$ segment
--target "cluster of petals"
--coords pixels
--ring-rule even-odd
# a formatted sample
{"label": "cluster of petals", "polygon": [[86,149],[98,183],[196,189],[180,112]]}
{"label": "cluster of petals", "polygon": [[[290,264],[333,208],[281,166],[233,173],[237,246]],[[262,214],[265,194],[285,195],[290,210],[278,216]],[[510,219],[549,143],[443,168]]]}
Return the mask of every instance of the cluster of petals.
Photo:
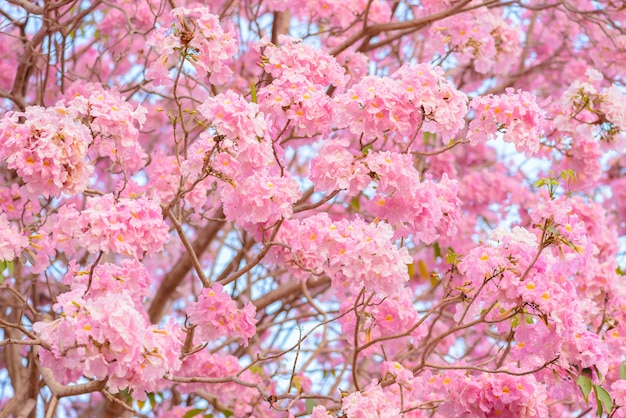
{"label": "cluster of petals", "polygon": [[508,74],[517,62],[522,50],[518,31],[499,15],[486,8],[480,8],[471,12],[458,14],[436,23],[430,30],[434,46],[453,52],[460,65],[468,65],[471,61],[476,72],[482,74],[492,73],[501,74]]}
{"label": "cluster of petals", "polygon": [[[232,90],[228,90],[213,97],[207,98],[197,109],[219,133],[232,141],[239,137],[243,140],[252,139],[259,137],[264,137],[267,129],[267,124],[264,118],[259,113],[259,106],[255,103],[250,102],[240,95]],[[224,144],[223,146],[228,148],[236,145],[234,144]]]}
{"label": "cluster of petals", "polygon": [[[261,413],[257,416],[272,416],[263,414],[269,406],[266,402],[258,403],[259,393],[256,388],[240,385],[234,382],[226,382],[222,383],[186,383],[179,386],[181,393],[192,393],[198,390],[203,390],[215,397],[220,404],[231,408],[234,418],[242,418],[252,416],[253,407],[255,412]],[[242,380],[252,383],[261,383],[261,376],[248,370],[242,373],[237,357],[231,355],[219,353],[211,353],[205,349],[184,359],[179,375],[183,376],[209,378],[224,378],[232,376],[237,376]]]}
{"label": "cluster of petals", "polygon": [[74,261],[70,262],[69,269],[62,281],[65,284],[70,286],[75,289],[88,290],[92,294],[98,294],[111,296],[123,294],[128,295],[135,304],[138,309],[142,307],[143,298],[149,295],[152,280],[145,266],[135,259],[123,259],[119,265],[110,263],[104,263],[98,264],[92,272],[90,269],[80,269]]}
{"label": "cluster of petals", "polygon": [[206,100],[198,109],[212,124],[212,130],[206,130],[190,148],[189,158],[182,167],[183,174],[195,178],[209,173],[223,180],[220,194],[224,207],[224,212],[228,220],[234,220],[244,227],[265,223],[273,223],[280,219],[291,217],[293,205],[301,195],[300,187],[293,177],[279,166],[277,147],[269,139],[265,115],[259,111],[256,104],[247,102],[243,97],[231,91]]}
{"label": "cluster of petals", "polygon": [[469,251],[457,265],[462,276],[462,281],[455,284],[468,286],[474,289],[479,289],[485,281],[501,275],[508,280],[512,280],[515,275],[522,272],[531,263],[539,245],[537,236],[524,228],[516,226],[510,232],[504,228],[497,229],[492,235],[492,241],[478,246]]}
{"label": "cluster of petals", "polygon": [[381,23],[388,22],[391,16],[391,9],[389,4],[382,0],[374,0],[368,3],[363,0],[349,0],[340,3],[328,0],[313,0],[302,3],[296,0],[269,0],[263,3],[269,10],[276,11],[283,11],[289,8],[291,12],[302,19],[311,20],[325,27],[329,25],[343,29],[353,25],[356,19],[363,11],[367,3],[369,8],[368,22],[375,23]]}
{"label": "cluster of petals", "polygon": [[494,138],[497,133],[502,133],[504,141],[514,144],[518,151],[533,154],[538,152],[541,138],[544,127],[544,113],[537,103],[535,97],[531,93],[523,91],[516,91],[511,88],[506,88],[506,94],[481,96],[473,99],[470,106],[475,112],[475,118],[470,122],[467,139],[474,143]]}
{"label": "cluster of petals", "polygon": [[[376,296],[372,297],[370,301],[367,295],[368,305],[364,307],[359,305],[357,310],[359,314],[359,329],[355,330],[357,322],[354,310],[356,296],[349,297],[340,305],[340,312],[344,315],[339,319],[344,335],[348,336],[348,344],[353,346],[355,331],[358,331],[358,344],[361,346],[379,338],[400,334],[409,331],[416,323],[418,319],[418,314],[412,303],[412,292],[406,290],[390,297],[383,298]],[[385,350],[388,354],[394,351],[395,346],[404,347],[407,341],[400,337],[384,342]],[[422,329],[411,332],[411,337],[419,337]]]}
{"label": "cluster of petals", "polygon": [[596,125],[600,139],[609,140],[616,138],[618,133],[626,131],[626,95],[615,85],[605,88],[599,87],[604,77],[601,73],[594,69],[590,69],[586,72],[587,80],[576,80],[564,91],[559,102],[560,108],[559,114],[555,119],[555,125],[562,131],[576,131],[582,123]]}
{"label": "cluster of petals", "polygon": [[350,141],[346,139],[326,140],[321,147],[316,157],[312,158],[310,170],[310,179],[315,186],[315,190],[321,192],[331,192],[337,190],[347,190],[349,196],[356,196],[361,192],[370,184],[371,180],[367,166],[357,159],[360,153],[354,152],[349,149]]}
{"label": "cluster of petals", "polygon": [[414,138],[421,129],[438,134],[444,143],[449,142],[464,125],[464,117],[467,112],[467,98],[465,94],[457,90],[445,77],[442,69],[438,67],[434,68],[427,64],[420,64],[413,66],[404,65],[390,77],[367,76],[335,99],[338,107],[336,121],[339,127],[347,127],[354,135],[362,135],[366,139],[370,140],[396,134],[403,138]]}
{"label": "cluster of petals", "polygon": [[398,405],[395,404],[394,399],[389,396],[380,385],[373,381],[362,391],[356,391],[351,393],[342,399],[341,409],[348,417],[361,418],[391,418],[401,416],[401,411]]}
{"label": "cluster of petals", "polygon": [[263,67],[265,71],[271,74],[273,78],[284,78],[294,74],[304,75],[312,84],[327,86],[332,85],[338,87],[342,87],[345,83],[345,72],[332,56],[325,53],[314,47],[294,38],[283,35],[278,38],[280,46],[268,45],[263,52],[264,58],[263,63]]}
{"label": "cluster of petals", "polygon": [[277,239],[286,243],[291,249],[280,253],[286,264],[297,278],[303,279],[312,274],[326,273],[331,279],[335,288],[356,294],[364,287],[381,295],[394,295],[401,292],[408,277],[407,265],[413,261],[405,247],[398,248],[393,243],[394,229],[383,221],[368,223],[361,219],[332,221],[326,213],[320,213],[300,221],[285,222]]}
{"label": "cluster of petals", "polygon": [[456,222],[460,216],[461,201],[457,198],[458,188],[457,180],[451,180],[445,173],[438,183],[431,180],[421,182],[419,173],[414,167],[411,155],[385,151],[372,153],[371,151],[363,161],[373,175],[377,183],[376,194],[368,203],[368,208],[372,214],[385,220],[396,228],[396,237],[402,236],[413,235],[414,240],[429,243],[433,242],[441,235],[451,235],[456,233]]}
{"label": "cluster of petals", "polygon": [[183,333],[178,324],[171,320],[162,329],[149,324],[144,314],[137,308],[136,303],[128,292],[122,292],[112,297],[105,293],[89,293],[84,297],[85,289],[81,287],[58,296],[54,309],[61,311],[61,316],[53,322],[38,322],[33,325],[33,329],[41,339],[50,345],[50,350],[40,349],[39,355],[43,366],[51,369],[56,380],[64,384],[75,382],[82,377],[101,380],[108,377],[107,386],[111,392],[115,393],[128,388],[137,399],[145,399],[145,393],[159,390],[164,375],[173,373],[180,368],[181,364],[179,357],[183,342]]}
{"label": "cluster of petals", "polygon": [[28,193],[24,192],[24,187],[15,182],[5,187],[0,187],[0,212],[4,213],[9,220],[20,220],[27,224],[32,223],[35,219],[35,214],[39,213],[41,209],[41,205],[39,201],[29,199]]}
{"label": "cluster of petals", "polygon": [[341,91],[347,82],[345,71],[333,57],[311,46],[292,38],[282,35],[279,39],[280,46],[269,45],[264,48],[262,65],[265,71],[272,76],[272,83],[258,91],[258,98],[261,108],[272,121],[272,125],[277,128],[282,127],[289,123],[302,130],[305,135],[310,136],[318,132],[325,133],[330,129],[333,118],[334,107],[332,99],[326,94],[326,90],[329,86],[333,86]]}
{"label": "cluster of petals", "polygon": [[143,196],[135,199],[129,198],[116,199],[111,193],[106,195],[87,198],[85,210],[79,211],[72,206],[63,206],[59,212],[59,227],[56,238],[60,248],[69,253],[73,254],[77,245],[85,248],[88,252],[95,253],[102,251],[129,255],[139,259],[143,257],[144,253],[151,255],[161,251],[165,242],[169,240],[169,229],[163,217],[159,201]]}
{"label": "cluster of petals", "polygon": [[11,261],[20,255],[22,249],[28,245],[29,241],[27,237],[21,234],[18,230],[17,225],[9,221],[5,213],[0,213],[0,261]]}
{"label": "cluster of petals", "polygon": [[239,309],[236,303],[223,289],[222,285],[216,283],[210,288],[203,288],[198,298],[198,301],[189,304],[186,311],[190,321],[199,326],[196,330],[198,336],[204,341],[212,341],[222,337],[240,337],[247,347],[248,339],[254,335],[256,331],[255,323],[257,322],[255,318],[256,309],[252,303],[248,302],[243,309]]}
{"label": "cluster of petals", "polygon": [[177,7],[170,12],[171,16],[179,21],[172,29],[165,27],[154,32],[149,36],[147,44],[155,49],[159,58],[150,65],[146,76],[153,79],[157,85],[167,84],[170,79],[169,70],[172,65],[177,65],[179,58],[179,53],[184,54],[185,59],[193,64],[200,75],[209,77],[209,82],[218,84],[226,82],[232,74],[229,64],[238,50],[237,39],[233,29],[226,30],[220,25],[219,17],[211,13],[209,8],[205,7],[189,8]]}
{"label": "cluster of petals", "polygon": [[24,112],[8,112],[0,120],[0,157],[5,161],[7,168],[15,170],[26,184],[26,191],[33,195],[42,195],[46,197],[56,197],[64,194],[78,194],[87,188],[93,167],[85,161],[88,147],[93,139],[88,128],[71,114],[65,106],[59,105],[49,108],[34,106],[27,107]]}
{"label": "cluster of petals", "polygon": [[93,137],[92,147],[97,157],[107,157],[120,164],[129,172],[133,173],[142,167],[145,154],[138,142],[140,130],[146,120],[147,109],[140,105],[134,105],[130,103],[116,90],[105,90],[99,84],[78,82],[71,85],[61,103],[65,105],[70,113],[87,125]]}
{"label": "cluster of petals", "polygon": [[[507,416],[512,417],[540,417],[549,416],[545,400],[548,398],[545,385],[537,381],[533,374],[518,376],[503,373],[497,374],[484,373],[476,374],[469,374],[462,370],[449,370],[442,374],[430,377],[427,384],[419,389],[416,381],[415,390],[425,393],[429,390],[437,395],[438,399],[443,399],[443,403],[438,407],[438,412],[444,416],[469,417]],[[517,368],[512,367],[511,372],[517,372]]]}
{"label": "cluster of petals", "polygon": [[[480,315],[481,306],[497,300],[503,311],[493,311],[493,321],[502,321],[500,314],[507,315],[516,307],[525,306],[524,314],[518,314],[513,322],[500,322],[499,327],[504,330],[511,326],[515,329],[515,349],[509,354],[522,367],[533,369],[556,359],[555,365],[568,369],[573,365],[580,369],[596,366],[602,375],[607,371],[608,346],[601,336],[586,329],[584,315],[584,304],[578,302],[577,289],[570,277],[585,267],[588,255],[586,229],[572,212],[570,206],[551,200],[544,208],[541,204],[532,215],[538,217],[533,221],[547,230],[552,244],[539,251],[540,245],[538,236],[521,227],[515,227],[511,230],[501,227],[493,232],[491,243],[481,245],[471,250],[457,266],[461,275],[453,284],[463,287],[470,297],[478,288],[482,289],[477,302],[467,311],[472,318]],[[458,315],[465,309],[461,309],[454,318],[459,320]]]}

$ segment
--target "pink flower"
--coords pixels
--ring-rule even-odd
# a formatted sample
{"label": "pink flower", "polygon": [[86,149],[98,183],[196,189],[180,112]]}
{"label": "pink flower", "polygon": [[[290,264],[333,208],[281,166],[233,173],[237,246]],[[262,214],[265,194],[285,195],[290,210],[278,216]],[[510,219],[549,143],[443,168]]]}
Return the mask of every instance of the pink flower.
{"label": "pink flower", "polygon": [[470,142],[475,142],[494,138],[497,132],[503,133],[503,140],[514,144],[519,152],[538,153],[544,122],[544,111],[537,105],[534,95],[522,91],[516,92],[511,88],[507,88],[505,95],[496,96],[492,95],[479,97],[472,100],[471,107],[477,113],[470,123],[468,134]]}
{"label": "pink flower", "polygon": [[80,213],[72,207],[64,207],[60,212],[59,221],[63,231],[57,231],[57,238],[63,249],[72,253],[74,244],[85,247],[87,251],[95,253],[100,251],[127,254],[139,259],[143,257],[144,253],[149,255],[161,251],[163,245],[169,238],[169,229],[164,220],[158,200],[141,197],[136,199],[126,198],[115,199],[112,194],[87,198],[86,209]]}
{"label": "pink flower", "polygon": [[197,302],[190,303],[187,309],[187,313],[191,322],[198,325],[197,334],[204,341],[211,341],[223,337],[240,337],[245,345],[247,346],[248,339],[256,333],[255,320],[256,308],[249,301],[243,309],[238,309],[236,303],[228,294],[223,291],[223,286],[215,282],[211,288],[203,288]]}
{"label": "pink flower", "polygon": [[102,294],[85,298],[80,296],[85,290],[80,288],[58,296],[58,301],[54,308],[62,310],[63,316],[51,323],[36,322],[32,328],[42,339],[51,345],[51,351],[40,349],[40,358],[44,366],[51,368],[57,380],[65,384],[76,381],[81,376],[97,379],[103,379],[108,376],[107,386],[114,394],[124,389],[130,389],[138,399],[145,399],[145,392],[153,392],[163,385],[162,377],[179,369],[181,365],[179,357],[183,342],[181,327],[171,320],[163,329],[148,325],[146,319],[128,293],[123,292],[112,298]]}
{"label": "pink flower", "polygon": [[464,126],[463,118],[467,112],[467,96],[455,89],[451,83],[445,79],[443,72],[440,68],[434,69],[424,63],[414,66],[403,66],[390,77],[367,76],[343,94],[339,95],[335,101],[338,107],[336,120],[340,127],[348,127],[353,134],[362,135],[369,140],[383,137],[389,134],[400,135],[396,142],[405,143],[404,138],[413,138],[422,130],[439,134],[445,144]]}
{"label": "pink flower", "polygon": [[19,232],[17,226],[13,223],[8,221],[6,214],[0,212],[0,261],[11,261],[20,255],[22,248],[26,247],[29,243],[28,238]]}
{"label": "pink flower", "polygon": [[77,194],[86,189],[93,169],[85,160],[88,147],[92,140],[89,129],[72,115],[63,105],[58,105],[54,108],[45,108],[37,106],[30,106],[23,112],[8,112],[0,120],[0,158],[5,160],[8,168],[16,170],[18,175],[26,182],[26,190],[32,195],[58,196],[62,193]]}
{"label": "pink flower", "polygon": [[261,114],[259,114],[259,106],[246,100],[240,95],[229,89],[227,92],[207,99],[198,109],[201,113],[216,129],[219,135],[223,135],[234,141],[239,138],[247,140],[256,140],[257,137],[264,137],[267,129],[266,122]]}
{"label": "pink flower", "polygon": [[399,406],[393,404],[393,400],[388,397],[383,391],[381,386],[373,382],[361,392],[354,392],[350,394],[342,399],[342,409],[347,416],[351,418],[391,418],[401,416]]}
{"label": "pink flower", "polygon": [[[102,263],[96,266],[93,272],[89,289],[88,294],[94,297],[99,296],[103,296],[118,295],[124,293],[128,294],[135,303],[138,308],[142,307],[143,298],[149,295],[149,288],[152,281],[146,268],[135,259],[124,259],[119,266],[111,263]],[[87,286],[89,279],[90,271],[86,270],[82,270],[72,261],[68,272],[63,279],[63,283],[72,286],[73,289],[79,289],[87,290]]]}
{"label": "pink flower", "polygon": [[315,185],[317,191],[324,191],[331,192],[335,190],[347,190],[350,196],[354,196],[361,192],[371,181],[368,171],[367,166],[357,159],[353,153],[348,149],[349,141],[344,139],[330,140],[324,143],[317,156],[311,161],[310,178]]}
{"label": "pink flower", "polygon": [[65,99],[59,102],[64,104],[70,113],[87,125],[94,136],[90,149],[94,151],[98,156],[107,157],[112,161],[121,165],[131,174],[139,170],[143,165],[146,156],[142,148],[138,143],[139,129],[145,123],[147,110],[141,105],[131,105],[117,90],[105,90],[98,84],[77,82],[70,86]]}
{"label": "pink flower", "polygon": [[[225,30],[220,25],[218,16],[211,13],[209,8],[205,7],[189,8],[179,7],[171,10],[170,14],[175,20],[175,29],[168,33],[169,29],[164,28],[151,35],[149,45],[154,47],[159,55],[157,61],[151,63],[147,76],[152,78],[160,85],[167,84],[169,77],[169,68],[179,60],[178,51],[183,52],[185,61],[192,63],[199,75],[203,77],[208,76],[211,83],[222,84],[231,77],[232,73],[229,63],[236,54],[238,50],[236,35],[233,29]],[[188,23],[182,28],[180,22],[186,19]]]}

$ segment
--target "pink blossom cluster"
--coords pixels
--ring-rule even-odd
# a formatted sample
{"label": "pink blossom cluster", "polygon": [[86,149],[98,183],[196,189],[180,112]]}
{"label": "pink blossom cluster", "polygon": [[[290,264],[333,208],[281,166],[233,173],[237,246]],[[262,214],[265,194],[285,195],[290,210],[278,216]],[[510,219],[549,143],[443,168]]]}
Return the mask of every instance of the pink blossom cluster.
{"label": "pink blossom cluster", "polygon": [[258,93],[258,97],[261,108],[268,116],[274,129],[280,129],[288,123],[300,129],[307,136],[311,136],[317,133],[326,133],[330,130],[333,119],[334,109],[333,101],[326,93],[326,89],[331,85],[342,90],[347,81],[344,70],[334,58],[318,49],[292,38],[285,36],[279,37],[280,47],[269,45],[264,48],[262,65],[265,71],[272,76],[272,82],[269,86],[261,88]]}
{"label": "pink blossom cluster", "polygon": [[347,190],[349,196],[355,196],[364,190],[371,181],[367,166],[359,160],[360,152],[353,151],[349,149],[350,143],[349,139],[332,139],[324,142],[317,155],[311,162],[309,178],[315,186],[315,190],[321,192],[331,192],[337,190]]}
{"label": "pink blossom cluster", "polygon": [[175,155],[169,155],[161,150],[157,150],[150,154],[150,163],[144,169],[151,190],[160,201],[165,203],[170,202],[175,195],[180,185],[181,177],[181,170],[177,159]]}
{"label": "pink blossom cluster", "polygon": [[[532,374],[520,376],[511,375],[504,373],[495,374],[487,373],[468,374],[463,370],[448,370],[440,375],[423,376],[413,382],[413,391],[407,396],[410,400],[414,391],[442,401],[437,411],[444,416],[467,417],[480,417],[485,418],[491,416],[516,417],[543,417],[548,416],[548,411],[545,401],[548,397],[545,384],[539,382]],[[519,370],[511,364],[510,369],[514,373]]]}
{"label": "pink blossom cluster", "polygon": [[[557,128],[565,132],[576,132],[585,129],[580,136],[584,137],[589,135],[596,136],[603,140],[611,140],[617,138],[623,138],[623,133],[626,129],[626,96],[619,87],[612,85],[607,88],[600,87],[604,76],[596,70],[590,69],[586,71],[587,80],[577,80],[564,91],[559,102],[560,107],[559,114],[555,119],[554,123]],[[589,125],[593,125],[596,129],[592,130]],[[587,142],[594,142],[587,138]],[[577,138],[573,145],[580,139]]]}
{"label": "pink blossom cluster", "polygon": [[108,263],[104,263],[98,264],[92,272],[88,269],[81,269],[74,261],[70,262],[68,271],[61,282],[70,286],[74,289],[86,291],[94,295],[106,295],[110,296],[124,294],[128,295],[138,309],[142,308],[143,298],[150,294],[150,287],[152,280],[145,266],[135,259],[123,259],[119,265]]}
{"label": "pink blossom cluster", "polygon": [[256,333],[256,309],[252,303],[248,302],[243,309],[239,309],[235,301],[223,290],[223,286],[218,283],[214,283],[211,288],[203,288],[197,301],[189,304],[186,311],[190,321],[198,326],[196,333],[204,341],[212,341],[224,337],[240,337],[244,345],[248,345],[248,339]]}
{"label": "pink blossom cluster", "polygon": [[249,103],[241,96],[232,92],[228,92],[206,100],[198,109],[212,124],[214,131],[206,130],[190,148],[188,160],[184,162],[181,172],[191,180],[212,174],[222,180],[220,194],[227,219],[234,220],[246,228],[265,223],[272,223],[292,215],[292,207],[301,194],[299,186],[289,173],[280,168],[279,161],[282,151],[278,145],[272,144],[269,138],[265,116],[254,103]]}
{"label": "pink blossom cluster", "polygon": [[285,222],[277,238],[280,242],[284,242],[291,248],[279,254],[295,276],[303,279],[312,274],[319,274],[323,272],[330,276],[334,287],[342,291],[358,294],[363,287],[382,295],[394,295],[401,292],[408,277],[407,265],[413,261],[405,247],[398,248],[392,242],[394,234],[393,228],[383,221],[368,223],[360,218],[352,220],[343,219],[333,222],[326,213],[319,213],[300,221]]}
{"label": "pink blossom cluster", "polygon": [[[296,0],[270,0],[263,3],[270,11],[283,11],[288,9],[301,19],[312,20],[326,27],[328,25],[344,29],[351,26],[355,20],[363,11],[368,2],[361,0],[350,0],[339,3],[331,0],[313,0],[302,3]],[[388,3],[382,0],[373,0],[369,5],[369,17],[368,21],[371,23],[381,23],[388,22],[391,16],[391,9]]]}
{"label": "pink blossom cluster", "polygon": [[94,139],[89,148],[96,154],[91,157],[106,157],[119,164],[130,173],[134,173],[143,166],[145,154],[138,142],[139,130],[143,125],[146,119],[147,109],[140,105],[134,105],[130,103],[116,90],[105,90],[99,84],[78,82],[71,85],[61,103],[65,105],[70,113],[88,127]]}
{"label": "pink blossom cluster", "polygon": [[467,311],[462,305],[455,316],[455,320],[461,320],[461,314],[466,311],[465,319],[476,318],[485,305],[496,299],[503,310],[493,312],[491,319],[497,322],[517,307],[524,306],[524,312],[513,321],[499,322],[498,327],[503,330],[513,327],[515,331],[516,348],[510,352],[511,358],[517,360],[520,366],[530,369],[537,368],[550,361],[555,361],[555,365],[566,370],[574,366],[579,370],[594,366],[604,375],[608,369],[608,341],[603,341],[600,335],[587,330],[585,323],[586,303],[579,302],[576,287],[570,277],[586,266],[592,247],[588,244],[585,225],[571,211],[571,207],[561,201],[549,201],[549,205],[539,205],[536,211],[531,214],[535,225],[546,230],[543,234],[552,244],[540,251],[539,237],[524,228],[516,227],[511,231],[499,227],[492,235],[492,239],[497,244],[478,246],[465,255],[457,267],[461,275],[452,284],[462,287],[468,296],[472,296],[477,289],[482,289],[480,297]]}
{"label": "pink blossom cluster", "polygon": [[20,233],[16,224],[9,221],[5,213],[0,213],[0,261],[9,261],[13,260],[20,255],[22,249],[28,245],[29,241],[27,237]]}
{"label": "pink blossom cluster", "polygon": [[618,231],[622,234],[626,233],[626,177],[622,177],[613,181],[613,186],[614,200],[615,208],[621,221],[618,226]]}
{"label": "pink blossom cluster", "polygon": [[64,106],[58,105],[51,108],[36,106],[28,106],[24,112],[7,112],[0,119],[0,158],[4,160],[8,168],[16,171],[26,184],[25,190],[32,195],[42,195],[46,197],[56,197],[62,194],[78,194],[87,188],[93,167],[85,161],[88,148],[93,139],[88,128],[82,123]]}
{"label": "pink blossom cluster", "polygon": [[[506,279],[499,282],[499,288],[508,289],[508,286],[513,286],[515,290],[509,300],[514,300],[519,294],[518,290],[517,275],[522,274],[531,263],[537,251],[539,244],[536,235],[521,227],[516,226],[510,231],[503,229],[496,230],[492,235],[495,244],[487,243],[478,246],[469,251],[458,264],[458,269],[462,275],[455,284],[475,290],[480,288],[485,280],[489,280],[496,277]],[[536,263],[534,268],[538,268],[541,264]],[[512,257],[507,256],[514,253]]]}
{"label": "pink blossom cluster", "polygon": [[59,220],[58,229],[55,233],[59,247],[70,254],[74,253],[77,245],[93,253],[102,252],[112,252],[129,255],[138,259],[142,258],[144,254],[151,255],[161,251],[165,242],[169,240],[169,228],[164,220],[158,200],[143,196],[135,199],[127,198],[116,199],[111,193],[106,195],[87,198],[85,210],[79,211],[71,205],[62,207],[59,212]]}
{"label": "pink blossom cluster", "polygon": [[[340,311],[343,315],[339,321],[343,332],[347,337],[347,344],[353,347],[355,331],[357,334],[359,347],[379,338],[401,334],[409,331],[417,322],[418,314],[412,302],[413,295],[408,288],[403,291],[391,297],[384,297],[375,296],[370,299],[368,294],[356,301],[356,296],[349,297],[341,304]],[[399,351],[406,346],[409,338],[394,338],[383,343],[385,352],[390,355]],[[410,333],[410,337],[414,341],[422,336],[425,331],[421,326]],[[380,344],[374,344],[371,349],[363,350],[364,355],[380,350]],[[364,300],[368,301],[367,306],[361,306]],[[357,315],[355,315],[355,307],[359,319],[357,331]]]}
{"label": "pink blossom cluster", "polygon": [[221,197],[224,205],[224,212],[228,220],[234,220],[246,229],[259,224],[272,224],[281,219],[289,218],[293,211],[293,205],[301,195],[301,191],[297,182],[286,172],[282,176],[279,170],[274,169],[246,167],[244,163],[240,165],[243,169],[233,179],[233,184],[223,184]]}
{"label": "pink blossom cluster", "polygon": [[351,393],[342,399],[341,409],[347,417],[362,418],[393,418],[401,416],[401,410],[395,399],[389,396],[377,382],[373,381],[362,391],[356,391]]}
{"label": "pink blossom cluster", "polygon": [[[222,378],[239,375],[240,379],[252,383],[261,383],[261,376],[248,370],[240,374],[240,367],[237,357],[230,355],[210,352],[203,350],[184,359],[180,372],[180,376],[198,376],[208,378]],[[215,397],[220,404],[230,407],[235,418],[242,418],[251,416],[252,407],[260,397],[258,391],[254,388],[243,386],[233,382],[224,383],[187,383],[179,386],[182,393],[191,393],[198,390],[203,390]],[[267,413],[271,416],[267,402],[262,402],[267,406],[261,407],[261,411],[268,407]]]}
{"label": "pink blossom cluster", "polygon": [[493,73],[498,74],[508,74],[519,61],[522,50],[518,31],[508,22],[490,9],[483,7],[470,12],[455,15],[437,22],[430,30],[433,41],[433,47],[437,48],[440,53],[447,51],[453,52],[455,57],[459,61],[459,65],[464,66],[472,62],[476,72],[483,74]]}
{"label": "pink blossom cluster", "polygon": [[192,63],[201,77],[208,76],[210,82],[219,84],[225,82],[231,77],[232,73],[229,63],[238,51],[236,35],[233,28],[226,30],[220,26],[219,17],[211,13],[209,8],[205,7],[188,8],[180,7],[174,9],[169,13],[180,22],[172,29],[165,27],[155,31],[148,37],[147,45],[152,46],[159,55],[158,59],[150,64],[146,76],[154,81],[156,85],[163,85],[171,82],[169,73],[172,66],[179,66],[179,53],[188,62]]}
{"label": "pink blossom cluster", "polygon": [[7,187],[0,187],[0,212],[4,213],[9,220],[22,220],[28,224],[32,223],[36,214],[41,210],[41,206],[38,200],[33,201],[29,199],[27,194],[19,184],[14,183]]}
{"label": "pink blossom cluster", "polygon": [[535,97],[531,93],[523,91],[516,91],[511,88],[506,88],[506,94],[481,96],[473,99],[470,105],[475,112],[475,117],[470,123],[467,138],[473,143],[494,138],[498,132],[503,134],[502,138],[506,142],[513,143],[518,151],[533,154],[538,152],[545,119],[544,113],[537,103]]}
{"label": "pink blossom cluster", "polygon": [[398,135],[403,138],[413,138],[422,130],[437,133],[446,144],[464,127],[464,117],[467,112],[467,96],[458,90],[444,77],[444,71],[440,67],[433,68],[426,63],[413,66],[404,65],[390,77],[367,76],[335,99],[337,110],[336,122],[341,127],[346,127],[355,135],[362,135],[369,140],[386,137],[388,135]]}
{"label": "pink blossom cluster", "polygon": [[248,101],[239,94],[232,90],[228,90],[213,97],[208,98],[198,107],[198,111],[206,118],[208,123],[216,130],[217,134],[225,136],[227,141],[219,145],[224,149],[230,149],[237,146],[240,141],[250,141],[265,137],[267,129],[267,123],[257,104]]}
{"label": "pink blossom cluster", "polygon": [[386,151],[372,153],[371,151],[363,161],[373,175],[377,184],[375,196],[368,202],[367,207],[371,213],[385,220],[395,227],[395,237],[412,235],[414,240],[429,243],[433,242],[441,235],[453,235],[456,231],[456,222],[460,216],[461,201],[457,198],[458,188],[457,180],[450,180],[445,172],[438,184],[431,180],[422,182],[418,172],[414,167],[411,154],[402,154]]}
{"label": "pink blossom cluster", "polygon": [[314,47],[294,38],[284,35],[279,38],[279,46],[269,45],[263,50],[264,59],[262,63],[264,70],[270,74],[274,79],[279,78],[288,78],[293,75],[301,75],[306,77],[308,81],[315,85],[320,85],[324,86],[333,85],[337,87],[342,87],[345,83],[345,72],[341,66],[339,66],[334,57],[325,53]]}
{"label": "pink blossom cluster", "polygon": [[[204,157],[204,151],[197,148],[198,152],[191,152],[187,160],[181,162],[188,176],[184,176],[178,162],[178,158],[174,155],[169,155],[160,150],[153,152],[150,157],[150,164],[145,167],[144,171],[148,179],[148,185],[138,185],[131,183],[131,187],[126,187],[121,196],[135,197],[144,193],[152,194],[166,205],[177,196],[182,180],[184,193],[182,197],[187,204],[197,212],[202,212],[204,206],[209,204],[208,195],[212,186],[209,181],[202,181],[195,185],[201,171]],[[198,167],[191,167],[196,161]],[[200,143],[196,142],[194,146]]]}
{"label": "pink blossom cluster", "polygon": [[38,322],[33,325],[33,330],[51,346],[51,350],[39,349],[39,356],[43,366],[52,369],[56,380],[64,384],[75,382],[82,377],[101,380],[108,377],[107,386],[111,392],[115,393],[128,388],[137,399],[145,399],[145,393],[159,390],[163,376],[177,371],[181,365],[179,357],[183,342],[183,333],[179,326],[171,319],[162,329],[148,323],[142,311],[138,310],[137,303],[128,292],[117,293],[114,298],[105,293],[91,292],[84,296],[85,290],[83,286],[58,296],[54,309],[61,311],[61,316],[53,322]]}

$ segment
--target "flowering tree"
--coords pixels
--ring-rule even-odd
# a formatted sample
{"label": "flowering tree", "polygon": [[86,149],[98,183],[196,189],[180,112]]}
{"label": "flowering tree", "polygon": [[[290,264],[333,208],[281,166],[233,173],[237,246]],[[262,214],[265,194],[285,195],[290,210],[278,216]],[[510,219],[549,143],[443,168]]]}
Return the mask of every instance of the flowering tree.
{"label": "flowering tree", "polygon": [[626,416],[626,287],[620,263],[620,236],[626,235],[626,93],[626,6],[619,0],[384,0],[146,1],[10,0],[0,5],[0,158],[0,236],[1,416],[38,417],[415,417],[448,416],[558,417],[591,415]]}

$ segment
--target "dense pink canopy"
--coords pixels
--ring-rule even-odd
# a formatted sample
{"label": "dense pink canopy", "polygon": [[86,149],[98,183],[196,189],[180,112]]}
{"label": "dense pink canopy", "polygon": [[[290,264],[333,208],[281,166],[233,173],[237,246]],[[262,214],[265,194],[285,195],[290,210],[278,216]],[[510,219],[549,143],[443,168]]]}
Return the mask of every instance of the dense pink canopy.
{"label": "dense pink canopy", "polygon": [[580,417],[589,414],[626,418],[626,240],[626,8],[621,2],[582,0],[307,0],[136,1],[10,0],[0,4],[0,343],[0,416],[39,417],[406,417]]}

